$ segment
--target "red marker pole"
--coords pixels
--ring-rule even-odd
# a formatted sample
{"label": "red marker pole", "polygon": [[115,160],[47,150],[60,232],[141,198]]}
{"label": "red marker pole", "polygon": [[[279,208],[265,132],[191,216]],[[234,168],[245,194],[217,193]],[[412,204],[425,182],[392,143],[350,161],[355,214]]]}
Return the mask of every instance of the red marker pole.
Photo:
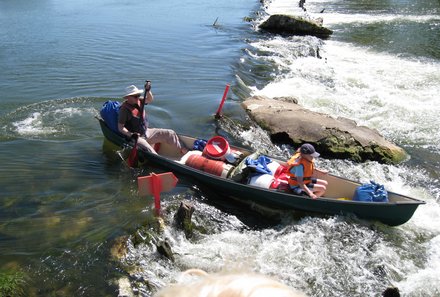
{"label": "red marker pole", "polygon": [[160,193],[169,191],[175,187],[178,180],[172,172],[168,172],[159,174],[152,173],[148,176],[144,176],[138,177],[138,185],[139,195],[144,196],[149,195],[153,195],[154,199],[154,203],[156,215],[159,216],[160,214]]}
{"label": "red marker pole", "polygon": [[222,109],[227,96],[228,90],[229,92],[230,84],[228,83],[225,88],[223,96],[220,104],[216,113],[215,118],[219,118],[222,117],[221,111]]}
{"label": "red marker pole", "polygon": [[162,182],[160,177],[153,173],[151,175],[151,186],[152,192],[154,199],[155,210],[157,215],[159,216],[160,214],[160,193],[162,190]]}

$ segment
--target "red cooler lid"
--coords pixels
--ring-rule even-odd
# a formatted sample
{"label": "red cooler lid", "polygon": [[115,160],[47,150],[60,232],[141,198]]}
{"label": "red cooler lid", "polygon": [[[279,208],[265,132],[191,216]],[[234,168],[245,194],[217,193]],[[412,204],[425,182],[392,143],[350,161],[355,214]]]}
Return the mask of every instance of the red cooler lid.
{"label": "red cooler lid", "polygon": [[224,138],[220,136],[215,136],[208,140],[206,145],[204,151],[207,155],[213,158],[219,158],[225,155],[229,150],[229,145],[228,141]]}

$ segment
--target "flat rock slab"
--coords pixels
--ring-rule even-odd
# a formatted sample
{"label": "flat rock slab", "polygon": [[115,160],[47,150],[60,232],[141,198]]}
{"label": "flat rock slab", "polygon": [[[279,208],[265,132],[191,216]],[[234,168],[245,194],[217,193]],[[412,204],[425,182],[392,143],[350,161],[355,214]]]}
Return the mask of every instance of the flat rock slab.
{"label": "flat rock slab", "polygon": [[322,157],[342,159],[349,159],[360,162],[370,160],[390,164],[396,164],[406,159],[407,155],[404,150],[387,140],[376,130],[363,126],[358,126],[355,121],[344,118],[333,118],[328,115],[308,110],[295,103],[293,99],[285,101],[281,97],[277,100],[261,96],[254,96],[245,100],[242,104],[251,118],[264,129],[268,131],[273,142],[279,144],[283,143],[297,147],[306,142],[313,144]]}

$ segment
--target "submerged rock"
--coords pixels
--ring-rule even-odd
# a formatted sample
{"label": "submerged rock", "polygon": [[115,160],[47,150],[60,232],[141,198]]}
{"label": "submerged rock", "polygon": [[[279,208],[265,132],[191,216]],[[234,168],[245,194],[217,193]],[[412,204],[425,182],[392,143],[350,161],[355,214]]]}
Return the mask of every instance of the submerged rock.
{"label": "submerged rock", "polygon": [[118,291],[118,297],[133,297],[135,296],[132,289],[129,279],[126,277],[121,277],[117,282],[119,288]]}
{"label": "submerged rock", "polygon": [[383,297],[400,297],[400,293],[398,288],[396,287],[388,287],[382,294]]}
{"label": "submerged rock", "polygon": [[192,237],[193,232],[192,215],[195,209],[191,203],[184,201],[182,201],[178,210],[174,217],[175,223],[178,228],[184,231],[186,238],[188,238]]}
{"label": "submerged rock", "polygon": [[322,26],[322,18],[317,21],[309,20],[296,16],[285,15],[279,14],[271,15],[271,16],[258,27],[261,29],[272,33],[281,34],[304,35],[310,35],[318,37],[324,39],[328,38],[334,32],[327,28]]}
{"label": "submerged rock", "polygon": [[242,104],[252,119],[271,134],[271,138],[274,143],[284,143],[297,147],[303,143],[308,142],[313,144],[323,157],[343,159],[349,159],[360,162],[370,160],[390,164],[396,164],[406,159],[407,155],[403,149],[388,141],[381,136],[378,131],[364,126],[358,126],[356,122],[346,118],[333,118],[328,115],[308,110],[293,102],[280,101],[260,96],[255,96],[245,100]]}
{"label": "submerged rock", "polygon": [[121,236],[117,238],[116,238],[111,248],[110,253],[113,259],[118,260],[119,260],[126,256],[128,250],[127,245],[128,236]]}
{"label": "submerged rock", "polygon": [[170,244],[168,240],[166,239],[164,240],[160,240],[156,245],[156,246],[158,253],[165,257],[174,262],[174,255]]}

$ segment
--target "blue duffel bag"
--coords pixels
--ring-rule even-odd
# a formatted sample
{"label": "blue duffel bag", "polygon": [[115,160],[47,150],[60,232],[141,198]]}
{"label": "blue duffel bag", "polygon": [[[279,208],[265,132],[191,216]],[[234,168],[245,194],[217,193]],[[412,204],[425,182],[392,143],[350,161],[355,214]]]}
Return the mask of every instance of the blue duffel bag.
{"label": "blue duffel bag", "polygon": [[121,103],[117,101],[113,101],[109,100],[104,103],[100,111],[100,114],[102,118],[109,128],[114,132],[118,134],[120,133],[118,127],[118,117],[119,111],[121,107]]}
{"label": "blue duffel bag", "polygon": [[371,180],[369,184],[364,184],[356,188],[355,193],[353,199],[354,201],[377,202],[388,202],[388,194],[383,185],[377,183]]}

